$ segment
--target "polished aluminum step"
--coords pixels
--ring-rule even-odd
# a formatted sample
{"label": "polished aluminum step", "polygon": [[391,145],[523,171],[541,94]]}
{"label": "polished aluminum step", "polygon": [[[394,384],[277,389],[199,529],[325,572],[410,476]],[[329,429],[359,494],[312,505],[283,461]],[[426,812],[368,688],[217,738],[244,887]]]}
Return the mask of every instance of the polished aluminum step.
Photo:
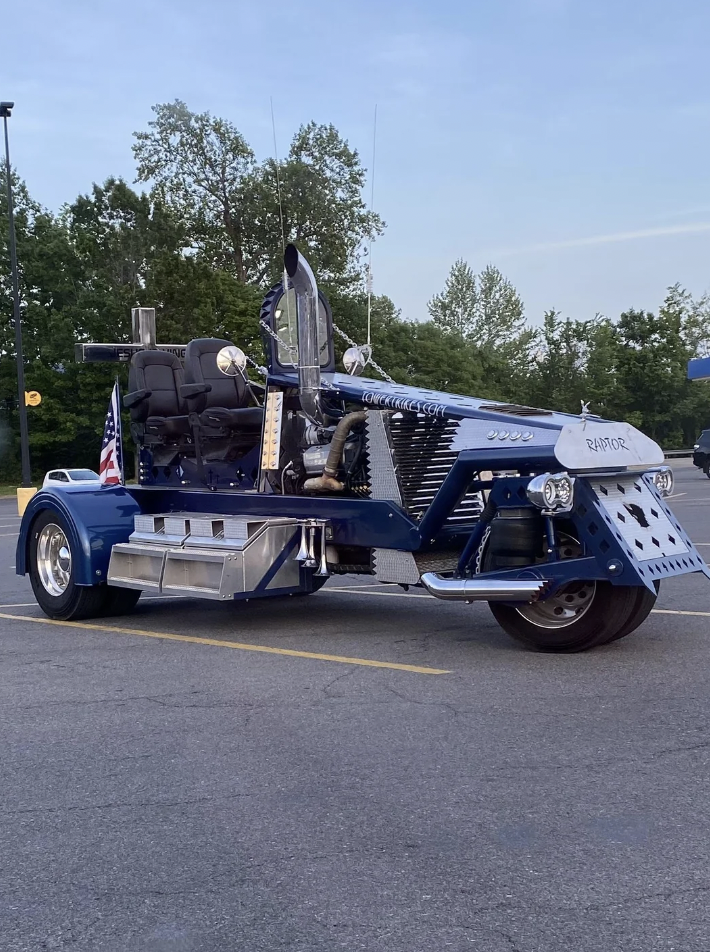
{"label": "polished aluminum step", "polygon": [[240,594],[277,589],[297,589],[301,583],[301,567],[295,556],[302,523],[296,519],[277,517],[254,517],[180,513],[176,514],[139,515],[135,517],[135,529],[128,542],[113,545],[107,580],[109,584],[121,587],[151,590],[167,594],[190,594],[211,599],[228,599]]}

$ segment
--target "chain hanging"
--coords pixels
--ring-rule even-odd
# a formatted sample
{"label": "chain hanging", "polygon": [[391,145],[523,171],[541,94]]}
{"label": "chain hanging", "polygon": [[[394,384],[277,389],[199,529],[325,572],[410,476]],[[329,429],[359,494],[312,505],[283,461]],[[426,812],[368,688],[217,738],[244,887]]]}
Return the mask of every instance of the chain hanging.
{"label": "chain hanging", "polygon": [[280,336],[274,331],[272,329],[265,320],[260,319],[259,323],[260,327],[264,329],[270,337],[282,347],[289,352],[294,361],[297,361],[298,355],[298,348],[294,345],[288,344],[280,338]]}
{"label": "chain hanging", "polygon": [[[395,384],[396,382],[371,356],[368,362],[388,383]],[[337,325],[333,321],[333,328],[336,333],[352,347],[358,347],[359,345]]]}
{"label": "chain hanging", "polygon": [[[298,349],[295,345],[290,345],[283,341],[277,333],[276,334],[262,318],[259,322],[260,326],[266,331],[273,340],[283,348],[288,351],[293,359],[294,364],[297,364],[298,358]],[[337,389],[328,381],[322,378],[321,385],[324,389],[331,390]],[[264,372],[264,376],[267,376],[265,368],[257,368]],[[254,366],[259,366],[249,358],[248,358]]]}
{"label": "chain hanging", "polygon": [[[295,363],[298,357],[298,347],[288,344],[271,328],[265,320],[261,319],[258,323],[276,343],[289,352]],[[397,382],[370,356],[369,364],[389,383],[394,384]],[[333,330],[352,347],[358,347],[357,343],[333,321]],[[252,365],[265,375],[265,369],[256,364],[250,357],[248,359]],[[322,385],[327,389],[335,389],[328,381],[322,380]]]}

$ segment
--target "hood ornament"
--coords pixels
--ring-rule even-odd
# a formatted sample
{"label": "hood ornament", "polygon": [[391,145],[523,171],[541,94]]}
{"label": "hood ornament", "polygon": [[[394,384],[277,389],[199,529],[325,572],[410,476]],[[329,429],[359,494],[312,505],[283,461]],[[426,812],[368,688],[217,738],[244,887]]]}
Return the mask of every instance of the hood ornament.
{"label": "hood ornament", "polygon": [[580,417],[583,424],[586,424],[589,413],[589,402],[581,401],[581,410]]}

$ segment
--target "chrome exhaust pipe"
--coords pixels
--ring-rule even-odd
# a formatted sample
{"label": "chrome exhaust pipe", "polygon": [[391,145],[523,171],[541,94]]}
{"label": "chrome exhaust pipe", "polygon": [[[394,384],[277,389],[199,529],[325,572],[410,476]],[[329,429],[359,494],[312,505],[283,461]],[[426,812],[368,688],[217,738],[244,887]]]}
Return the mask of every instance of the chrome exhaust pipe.
{"label": "chrome exhaust pipe", "polygon": [[284,264],[287,275],[291,279],[296,295],[297,307],[299,393],[302,410],[312,423],[322,425],[325,419],[321,404],[321,384],[320,357],[318,339],[318,314],[319,302],[316,280],[308,263],[293,244],[288,244],[284,254]]}
{"label": "chrome exhaust pipe", "polygon": [[440,599],[470,601],[474,600],[497,601],[512,601],[529,602],[536,601],[549,585],[549,581],[536,579],[524,580],[489,580],[482,578],[467,579],[443,578],[435,573],[429,572],[422,575],[421,582],[429,593]]}

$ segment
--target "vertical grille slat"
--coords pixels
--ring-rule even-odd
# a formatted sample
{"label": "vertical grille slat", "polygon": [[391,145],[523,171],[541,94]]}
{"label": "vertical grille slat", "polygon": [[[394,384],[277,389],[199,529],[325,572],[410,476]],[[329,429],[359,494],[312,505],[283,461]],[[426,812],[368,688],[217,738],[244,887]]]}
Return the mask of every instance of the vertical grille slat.
{"label": "vertical grille slat", "polygon": [[[431,504],[454,463],[458,454],[450,448],[459,426],[459,421],[435,418],[414,413],[402,413],[386,417],[386,424],[393,453],[403,506],[413,518],[420,519]],[[483,507],[482,494],[470,492],[466,494],[447,520],[446,525],[460,525],[477,521]]]}

